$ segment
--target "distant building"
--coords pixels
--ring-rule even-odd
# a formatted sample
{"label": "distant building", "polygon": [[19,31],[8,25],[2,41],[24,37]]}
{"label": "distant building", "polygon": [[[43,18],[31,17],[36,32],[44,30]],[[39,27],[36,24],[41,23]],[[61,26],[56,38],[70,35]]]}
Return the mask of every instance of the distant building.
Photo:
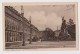
{"label": "distant building", "polygon": [[42,40],[47,40],[45,41],[49,40],[53,40],[54,36],[54,34],[53,30],[49,29],[51,28],[47,28],[43,31],[40,31],[40,37],[42,37]]}
{"label": "distant building", "polygon": [[54,41],[60,40],[59,39],[60,30],[55,30],[54,33]]}
{"label": "distant building", "polygon": [[55,37],[59,37],[60,31],[61,30],[55,30],[54,32],[55,36],[54,34]]}

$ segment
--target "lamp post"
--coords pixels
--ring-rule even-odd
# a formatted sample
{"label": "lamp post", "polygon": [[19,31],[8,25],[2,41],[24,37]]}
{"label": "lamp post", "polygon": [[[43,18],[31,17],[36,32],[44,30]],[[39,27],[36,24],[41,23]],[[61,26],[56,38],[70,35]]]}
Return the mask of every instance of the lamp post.
{"label": "lamp post", "polygon": [[24,31],[24,26],[23,29],[23,35],[22,46],[25,46],[25,42]]}
{"label": "lamp post", "polygon": [[25,46],[24,34],[23,32],[23,37],[22,46]]}
{"label": "lamp post", "polygon": [[32,30],[31,25],[32,27],[31,22],[31,15],[30,17],[30,39],[29,44],[33,43],[32,42]]}
{"label": "lamp post", "polygon": [[[22,24],[23,29],[23,33],[22,42],[22,46],[25,46],[25,41],[24,37],[25,39],[24,34],[24,27],[25,29],[24,23],[22,23],[23,25]],[[22,5],[21,7],[21,12],[22,18],[24,15],[24,10]]]}

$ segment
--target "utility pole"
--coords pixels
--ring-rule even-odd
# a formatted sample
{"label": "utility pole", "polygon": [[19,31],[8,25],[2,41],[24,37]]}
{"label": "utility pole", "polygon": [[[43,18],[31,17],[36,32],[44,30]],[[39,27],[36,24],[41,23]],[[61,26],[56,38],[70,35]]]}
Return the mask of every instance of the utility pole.
{"label": "utility pole", "polygon": [[30,17],[30,40],[29,44],[33,43],[32,42],[32,29],[31,26],[32,28],[31,21],[31,15]]}

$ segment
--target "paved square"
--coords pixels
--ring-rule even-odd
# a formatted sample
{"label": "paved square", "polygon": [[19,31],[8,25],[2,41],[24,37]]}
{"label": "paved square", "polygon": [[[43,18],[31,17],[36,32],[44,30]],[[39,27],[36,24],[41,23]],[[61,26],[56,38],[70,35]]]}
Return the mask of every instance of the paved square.
{"label": "paved square", "polygon": [[76,41],[43,41],[41,42],[32,42],[32,44],[30,44],[27,42],[26,41],[25,46],[22,46],[22,44],[16,45],[11,45],[10,47],[6,47],[6,49],[33,49],[46,48],[75,48],[76,46]]}

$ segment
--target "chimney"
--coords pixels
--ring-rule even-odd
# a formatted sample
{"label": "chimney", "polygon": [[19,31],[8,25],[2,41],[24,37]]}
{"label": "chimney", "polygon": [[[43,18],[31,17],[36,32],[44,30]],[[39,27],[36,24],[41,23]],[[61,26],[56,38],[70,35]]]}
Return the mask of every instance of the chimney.
{"label": "chimney", "polygon": [[21,15],[24,16],[24,10],[22,5],[21,8]]}

